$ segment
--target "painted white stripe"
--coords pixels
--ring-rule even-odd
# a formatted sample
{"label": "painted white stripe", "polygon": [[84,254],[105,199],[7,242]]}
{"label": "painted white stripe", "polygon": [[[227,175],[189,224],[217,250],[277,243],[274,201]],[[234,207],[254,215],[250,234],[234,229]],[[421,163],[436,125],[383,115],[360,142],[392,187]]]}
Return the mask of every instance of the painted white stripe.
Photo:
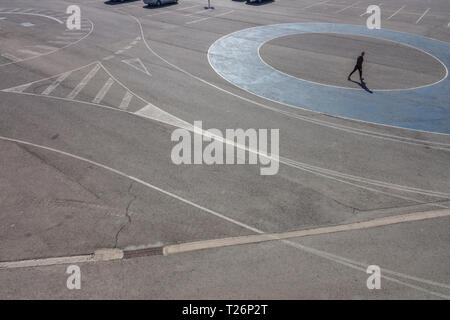
{"label": "painted white stripe", "polygon": [[98,71],[100,69],[100,65],[98,63],[83,79],[73,90],[67,97],[69,99],[74,99],[79,93],[95,75]]}
{"label": "painted white stripe", "polygon": [[64,73],[57,78],[53,83],[42,92],[42,95],[48,95],[54,91],[72,72],[73,71],[69,71],[69,72]]}
{"label": "painted white stripe", "polygon": [[110,77],[101,89],[97,94],[95,98],[94,98],[92,102],[98,104],[101,102],[113,84],[114,82],[115,81],[111,78]]}
{"label": "painted white stripe", "polygon": [[13,55],[8,53],[5,53],[1,55],[9,60],[16,62],[22,61],[24,59],[21,59]]}
{"label": "painted white stripe", "polygon": [[344,11],[357,5],[361,2],[359,1],[355,3],[346,7],[335,12],[335,13],[339,13]]}
{"label": "painted white stripe", "polygon": [[419,18],[415,23],[418,24],[428,12],[429,12],[430,8],[427,8],[425,11]]}
{"label": "painted white stripe", "polygon": [[35,25],[29,22],[26,22],[19,24],[24,27],[31,27],[35,26]]}
{"label": "painted white stripe", "polygon": [[390,16],[385,20],[389,20],[401,11],[401,10],[405,8],[405,5],[404,5],[396,11]]}
{"label": "painted white stripe", "polygon": [[330,2],[330,0],[325,0],[327,1],[323,1],[318,3],[314,3],[305,7],[301,8],[302,10],[307,9],[312,7],[317,6]]}
{"label": "painted white stripe", "polygon": [[127,110],[130,102],[133,96],[129,91],[127,91],[124,96],[118,109]]}
{"label": "painted white stripe", "polygon": [[119,50],[115,52],[116,55],[121,54],[125,51],[123,50]]}
{"label": "painted white stripe", "polygon": [[6,89],[2,91],[9,92],[21,93],[25,90],[29,87],[30,87],[32,83],[27,83],[29,84],[25,84],[20,86],[7,89]]}
{"label": "painted white stripe", "polygon": [[11,13],[16,12],[22,9],[20,8],[16,8],[9,11]]}
{"label": "painted white stripe", "polygon": [[450,216],[450,209],[436,210],[423,212],[419,212],[401,215],[391,216],[365,221],[341,225],[311,229],[271,234],[262,234],[216,239],[192,242],[165,246],[163,250],[164,255],[175,254],[185,252],[214,248],[264,242],[269,241],[279,240],[326,234],[348,231],[365,229],[391,225],[396,224],[422,220]]}
{"label": "painted white stripe", "polygon": [[114,55],[110,55],[110,56],[105,57],[101,60],[105,60],[106,61],[111,59],[114,58]]}
{"label": "painted white stripe", "polygon": [[230,10],[230,11],[220,14],[215,15],[213,16],[200,19],[188,22],[185,24],[191,24],[203,21],[214,18],[223,16],[231,13],[235,11],[234,10]]}
{"label": "painted white stripe", "polygon": [[130,46],[125,47],[124,50],[128,50],[132,48],[131,44]]}

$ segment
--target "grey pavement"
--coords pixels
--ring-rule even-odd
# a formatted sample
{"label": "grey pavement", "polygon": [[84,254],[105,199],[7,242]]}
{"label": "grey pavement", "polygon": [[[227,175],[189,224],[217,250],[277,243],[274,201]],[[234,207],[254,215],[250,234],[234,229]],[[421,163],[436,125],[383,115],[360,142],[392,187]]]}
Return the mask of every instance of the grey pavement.
{"label": "grey pavement", "polygon": [[[205,240],[252,235],[256,229],[267,234],[339,225],[417,212],[446,209],[450,206],[450,136],[411,130],[335,117],[270,101],[240,89],[219,76],[208,63],[207,50],[218,38],[245,28],[279,23],[324,22],[365,25],[365,11],[371,1],[333,0],[321,5],[312,0],[279,0],[258,5],[238,1],[212,0],[215,10],[204,10],[205,0],[180,0],[178,4],[149,8],[140,1],[111,2],[87,0],[0,1],[0,216],[0,263],[45,258],[90,254],[102,248],[154,247]],[[169,255],[155,255],[115,261],[81,263],[82,290],[68,290],[66,264],[12,269],[0,268],[0,299],[178,299],[450,299],[449,216],[371,228],[253,244],[247,244]],[[434,83],[446,76],[446,68],[432,57],[419,50],[371,38],[325,34],[304,34],[274,39],[260,48],[261,58],[276,69],[305,80],[362,90],[346,78],[362,48],[367,52],[365,78],[372,89],[407,89]],[[277,175],[261,176],[258,165],[175,165],[171,160],[173,124],[143,117],[138,112],[152,104],[173,116],[190,123],[201,119],[204,129],[265,128],[280,130],[280,169]],[[444,0],[423,1],[397,0],[381,4],[382,27],[450,42],[450,4]],[[73,4],[81,6],[82,31],[66,31],[66,8]],[[380,265],[383,285],[380,290],[369,290],[366,285],[368,265]]]}

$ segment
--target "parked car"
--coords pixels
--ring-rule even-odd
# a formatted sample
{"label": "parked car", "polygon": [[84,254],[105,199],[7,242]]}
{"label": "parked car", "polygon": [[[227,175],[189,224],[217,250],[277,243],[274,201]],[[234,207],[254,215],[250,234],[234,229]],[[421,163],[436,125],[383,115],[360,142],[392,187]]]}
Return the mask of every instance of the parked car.
{"label": "parked car", "polygon": [[178,3],[178,0],[143,0],[144,3],[150,6],[151,5],[159,6],[163,4],[170,3]]}

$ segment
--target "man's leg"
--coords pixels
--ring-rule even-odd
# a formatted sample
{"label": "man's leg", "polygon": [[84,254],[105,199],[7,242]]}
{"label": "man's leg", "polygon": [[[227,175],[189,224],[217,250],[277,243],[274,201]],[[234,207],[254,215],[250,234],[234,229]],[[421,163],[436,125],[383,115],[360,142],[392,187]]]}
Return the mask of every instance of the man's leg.
{"label": "man's leg", "polygon": [[357,66],[356,66],[355,67],[351,73],[349,74],[348,79],[349,81],[351,76],[358,68]]}
{"label": "man's leg", "polygon": [[360,77],[360,80],[363,81],[364,79],[362,76],[362,68],[358,68]]}

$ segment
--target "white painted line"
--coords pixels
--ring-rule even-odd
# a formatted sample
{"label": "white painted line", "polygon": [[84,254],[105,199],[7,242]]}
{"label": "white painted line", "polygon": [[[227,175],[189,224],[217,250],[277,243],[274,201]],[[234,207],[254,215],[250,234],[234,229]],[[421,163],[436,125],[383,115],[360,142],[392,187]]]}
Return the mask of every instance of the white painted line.
{"label": "white painted line", "polygon": [[21,59],[13,55],[8,53],[4,53],[3,55],[2,53],[2,56],[14,62],[18,62],[24,60],[22,59]]}
{"label": "white painted line", "polygon": [[430,8],[427,8],[425,11],[419,18],[415,23],[416,24],[418,24],[428,12],[429,12]]}
{"label": "white painted line", "polygon": [[450,28],[450,21],[447,26],[447,28]]}
{"label": "white painted line", "polygon": [[35,26],[35,25],[29,22],[26,22],[19,24],[24,27],[30,27]]}
{"label": "white painted line", "polygon": [[344,11],[357,5],[361,2],[359,1],[355,3],[346,7],[335,12],[333,13],[339,13]]}
{"label": "white painted line", "polygon": [[71,71],[70,71],[60,75],[53,83],[42,92],[42,95],[48,95],[52,93],[60,84],[61,83],[73,72]]}
{"label": "white painted line", "polygon": [[101,89],[97,94],[95,98],[91,101],[94,103],[99,104],[103,99],[113,84],[114,82],[115,81],[111,78],[110,77]]}
{"label": "white painted line", "polygon": [[84,78],[73,90],[66,98],[69,99],[74,99],[79,93],[95,75],[98,71],[100,69],[100,65],[98,63]]}
{"label": "white painted line", "polygon": [[131,44],[130,46],[125,47],[124,50],[128,50],[132,48]]}
{"label": "white painted line", "polygon": [[150,76],[152,76],[151,75],[147,68],[144,64],[140,59],[141,58],[136,58],[132,59],[126,59],[121,61],[135,69],[140,71]]}
{"label": "white painted line", "polygon": [[0,20],[6,20],[8,18],[4,17],[0,17]]}
{"label": "white painted line", "polygon": [[401,11],[401,10],[405,8],[405,5],[404,5],[396,11],[390,16],[385,20],[389,20]]}
{"label": "white painted line", "polygon": [[110,55],[110,56],[105,57],[101,60],[105,60],[106,61],[111,59],[114,58],[114,55]]}
{"label": "white painted line", "polygon": [[130,102],[133,96],[129,91],[127,91],[124,96],[119,107],[122,110],[127,110]]}
{"label": "white painted line", "polygon": [[230,11],[220,14],[215,15],[213,16],[207,17],[200,19],[188,22],[185,24],[191,24],[203,21],[214,18],[220,17],[231,13],[235,11],[234,10],[230,10]]}
{"label": "white painted line", "polygon": [[27,83],[29,84],[25,84],[20,86],[7,89],[6,89],[2,91],[9,92],[21,93],[25,90],[29,87],[30,87],[32,83]]}
{"label": "white painted line", "polygon": [[11,13],[16,12],[22,9],[20,8],[16,8],[9,11]]}
{"label": "white painted line", "polygon": [[450,209],[437,210],[421,212],[378,218],[372,220],[334,226],[280,233],[270,234],[262,234],[243,236],[225,238],[184,243],[165,246],[162,254],[167,255],[199,250],[246,244],[258,243],[270,241],[297,238],[301,237],[335,233],[339,232],[366,229],[396,224],[423,220],[442,217],[450,216]]}
{"label": "white painted line", "polygon": [[312,4],[302,8],[300,9],[303,10],[316,6],[318,6],[329,2],[332,0],[328,0],[324,1],[317,3]]}
{"label": "white painted line", "polygon": [[114,53],[117,55],[122,54],[124,51],[125,50],[119,50]]}

